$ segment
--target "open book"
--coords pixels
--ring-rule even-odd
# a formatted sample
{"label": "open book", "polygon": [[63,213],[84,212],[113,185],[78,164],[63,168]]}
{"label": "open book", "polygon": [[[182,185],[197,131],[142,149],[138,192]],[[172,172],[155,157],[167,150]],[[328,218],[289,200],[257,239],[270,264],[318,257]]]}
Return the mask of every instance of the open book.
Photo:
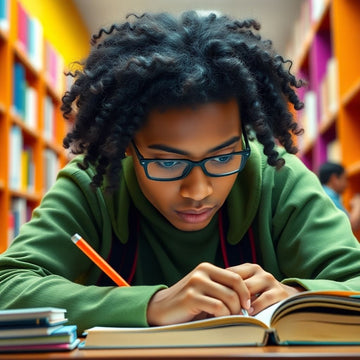
{"label": "open book", "polygon": [[330,291],[309,291],[297,294],[271,306],[255,316],[234,315],[207,319],[172,325],[140,328],[98,327],[93,327],[86,332],[86,340],[79,346],[86,349],[100,348],[183,347],[238,346],[265,345],[271,341],[280,344],[360,344],[360,292]]}

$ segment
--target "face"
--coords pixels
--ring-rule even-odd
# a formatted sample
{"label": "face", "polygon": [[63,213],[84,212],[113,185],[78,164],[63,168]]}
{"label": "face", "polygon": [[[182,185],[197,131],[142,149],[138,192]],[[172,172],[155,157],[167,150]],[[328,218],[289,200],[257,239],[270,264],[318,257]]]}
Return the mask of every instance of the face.
{"label": "face", "polygon": [[[198,161],[211,156],[218,156],[242,150],[241,128],[238,104],[234,99],[225,103],[210,103],[193,108],[179,108],[168,110],[164,112],[152,111],[144,127],[135,135],[134,142],[144,158],[169,159],[188,159],[194,161]],[[205,228],[225,201],[235,181],[237,174],[220,177],[207,177],[199,166],[195,166],[185,178],[173,181],[159,181],[148,179],[143,168],[139,162],[133,146],[129,146],[127,153],[133,157],[135,171],[141,189],[145,196],[162,215],[175,227],[184,231],[195,231]]]}
{"label": "face", "polygon": [[333,185],[334,189],[337,193],[342,194],[345,190],[347,187],[347,177],[345,171],[344,173],[338,176],[339,175],[334,175]]}

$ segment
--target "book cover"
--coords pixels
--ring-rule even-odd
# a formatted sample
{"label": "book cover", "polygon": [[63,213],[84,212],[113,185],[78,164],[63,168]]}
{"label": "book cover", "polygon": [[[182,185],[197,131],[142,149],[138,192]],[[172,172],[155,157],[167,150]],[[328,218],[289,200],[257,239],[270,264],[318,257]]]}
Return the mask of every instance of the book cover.
{"label": "book cover", "polygon": [[80,341],[80,339],[76,338],[72,343],[50,344],[41,344],[19,345],[7,345],[0,347],[0,353],[9,352],[17,352],[21,353],[28,352],[38,352],[69,351],[74,349],[79,345]]}
{"label": "book cover", "polygon": [[8,337],[0,338],[0,350],[2,347],[13,346],[36,345],[55,344],[72,344],[77,338],[77,325],[64,325],[45,335],[30,336],[24,335],[26,336]]}
{"label": "book cover", "polygon": [[100,348],[188,347],[235,346],[264,346],[271,340],[280,345],[299,344],[326,344],[330,345],[347,344],[360,344],[360,297],[360,293],[337,291],[307,291],[293,296],[269,307],[255,316],[248,316],[238,315],[219,317],[179,324],[163,326],[138,328],[95,327],[90,329],[86,332],[86,339],[78,346],[85,349]]}
{"label": "book cover", "polygon": [[8,310],[0,310],[0,327],[11,326],[25,325],[30,326],[52,325],[61,324],[67,321],[65,316],[66,310],[61,308],[49,307],[35,307],[33,308],[10,309]]}
{"label": "book cover", "polygon": [[23,327],[19,326],[9,327],[8,326],[4,327],[0,327],[0,339],[9,338],[20,338],[24,337],[45,336],[50,335],[64,326],[62,325],[56,325],[52,326],[27,326]]}

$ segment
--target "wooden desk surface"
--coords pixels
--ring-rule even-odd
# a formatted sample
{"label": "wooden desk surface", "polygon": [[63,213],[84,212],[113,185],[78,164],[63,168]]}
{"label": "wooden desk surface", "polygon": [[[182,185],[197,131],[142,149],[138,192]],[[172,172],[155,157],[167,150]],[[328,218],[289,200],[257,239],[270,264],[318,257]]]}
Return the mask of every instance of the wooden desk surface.
{"label": "wooden desk surface", "polygon": [[249,359],[253,360],[260,359],[279,359],[283,360],[288,359],[329,359],[333,360],[352,359],[360,359],[360,346],[293,346],[289,347],[285,346],[268,346],[264,347],[237,347],[215,348],[147,349],[127,349],[105,350],[83,350],[77,349],[70,352],[26,353],[0,354],[0,359],[13,360],[11,359],[24,360],[28,359],[37,360],[49,359],[54,360],[85,359],[97,359],[101,360],[106,359],[173,359],[179,360],[202,359],[218,360],[223,359]]}

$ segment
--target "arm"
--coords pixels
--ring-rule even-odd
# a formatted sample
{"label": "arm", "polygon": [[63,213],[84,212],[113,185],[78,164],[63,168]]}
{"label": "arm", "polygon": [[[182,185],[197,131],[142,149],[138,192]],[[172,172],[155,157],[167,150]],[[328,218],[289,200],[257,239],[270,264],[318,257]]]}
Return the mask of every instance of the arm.
{"label": "arm", "polygon": [[[276,275],[284,283],[290,285],[298,285],[310,290],[360,290],[360,270],[359,266],[360,252],[360,244],[354,236],[346,215],[331,205],[331,201],[322,191],[320,183],[314,174],[306,169],[296,157],[286,157],[287,166],[274,176],[276,186],[271,198],[272,208],[276,209],[272,222],[272,249],[276,249],[277,263]],[[273,266],[274,262],[270,259],[266,259],[266,264]]]}
{"label": "arm", "polygon": [[110,250],[111,226],[102,197],[98,192],[87,191],[89,179],[83,171],[77,169],[72,173],[68,170],[62,172],[55,185],[44,198],[39,208],[35,210],[31,221],[23,226],[20,234],[9,249],[0,256],[0,308],[43,306],[56,306],[66,308],[70,323],[78,324],[79,332],[93,325],[114,326],[128,325],[147,326],[146,315],[147,304],[153,293],[164,286],[122,288],[116,287],[99,287],[95,285],[101,272],[72,242],[70,238],[76,232],[80,232],[105,259]]}

